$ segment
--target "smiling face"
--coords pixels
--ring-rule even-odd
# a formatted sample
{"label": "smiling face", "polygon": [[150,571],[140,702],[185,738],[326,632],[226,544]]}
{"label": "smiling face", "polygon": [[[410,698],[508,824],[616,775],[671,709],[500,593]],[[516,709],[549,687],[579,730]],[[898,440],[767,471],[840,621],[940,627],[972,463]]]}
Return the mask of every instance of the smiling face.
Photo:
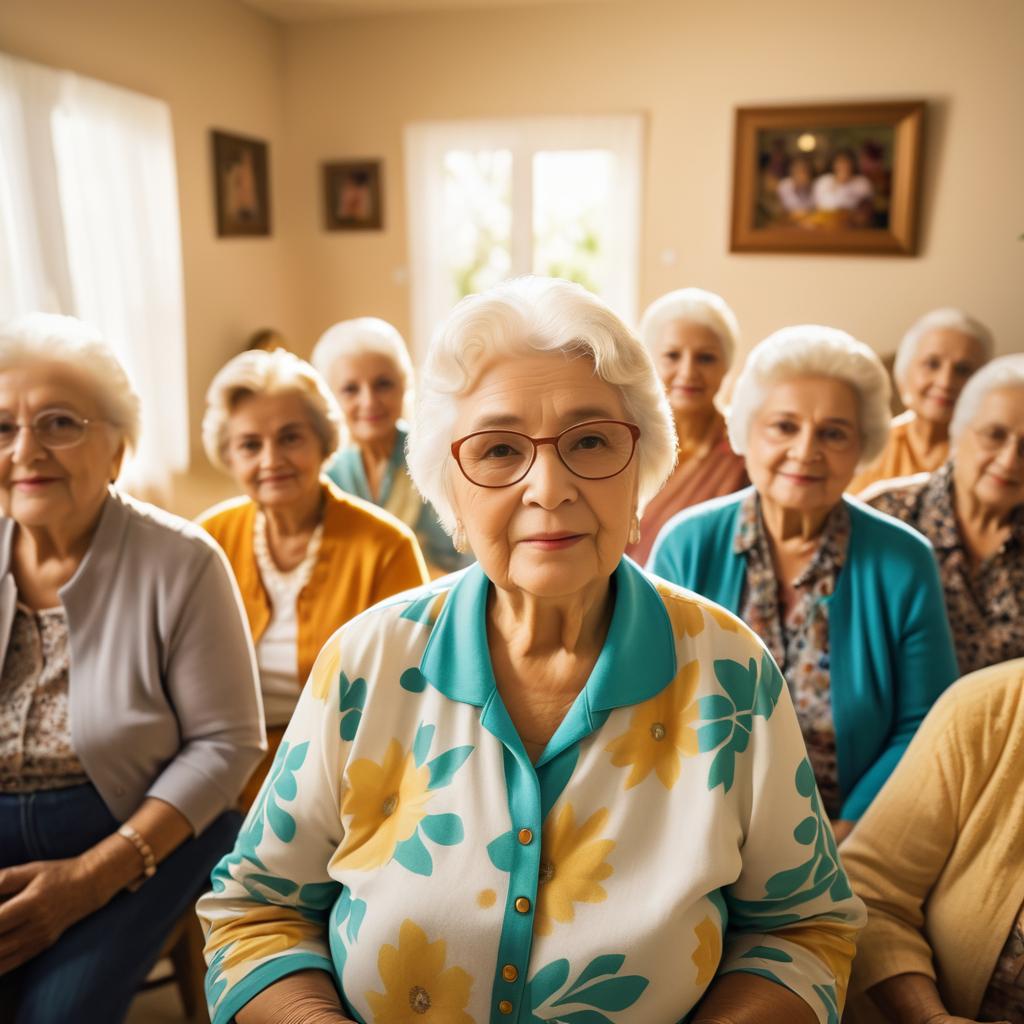
{"label": "smiling face", "polygon": [[709,328],[689,320],[680,319],[669,322],[663,328],[653,351],[654,361],[674,415],[690,415],[711,410],[714,398],[722,383],[726,370],[723,348],[718,336]]}
{"label": "smiling face", "polygon": [[751,423],[746,459],[748,475],[761,496],[783,509],[811,513],[830,509],[838,502],[853,476],[861,456],[860,416],[857,395],[853,387],[844,381],[828,377],[797,377],[770,386],[765,400]]}
{"label": "smiling face", "polygon": [[954,458],[954,482],[958,491],[971,494],[979,504],[1000,516],[1005,516],[1014,508],[1024,503],[1024,388],[1011,387],[991,391],[985,396],[983,409],[967,427],[957,441]]}
{"label": "smiling face", "polygon": [[401,414],[405,392],[405,386],[401,372],[392,359],[379,353],[368,352],[360,355],[339,357],[332,365],[328,377],[328,382],[338,401],[352,438],[356,444],[375,442],[392,437]]}
{"label": "smiling face", "polygon": [[984,362],[984,351],[978,341],[970,336],[952,328],[940,328],[928,332],[918,343],[914,357],[907,371],[902,390],[904,403],[918,415],[932,422],[948,424],[951,420],[955,403],[968,379]]}
{"label": "smiling face", "polygon": [[117,476],[125,448],[116,430],[102,419],[103,413],[88,380],[73,368],[61,363],[38,363],[0,373],[0,420],[9,425],[33,423],[44,412],[62,413],[78,420],[89,420],[81,441],[72,447],[51,450],[41,445],[32,430],[18,429],[13,446],[0,452],[0,503],[5,513],[26,526],[45,528],[49,526],[91,522],[104,503],[109,483]]}
{"label": "smiling face", "polygon": [[225,461],[236,481],[248,496],[263,507],[283,507],[308,499],[319,487],[320,470],[325,457],[322,441],[316,432],[308,409],[302,397],[294,393],[248,395],[236,401],[228,421],[227,441],[224,454]]}
{"label": "smiling face", "polygon": [[[608,580],[622,556],[637,503],[638,478],[636,453],[621,474],[602,480],[585,480],[570,472],[551,445],[540,446],[535,461],[523,480],[506,487],[491,489],[472,484],[454,465],[449,469],[454,511],[465,531],[469,545],[488,577],[500,588],[548,598],[569,597]],[[458,399],[454,440],[483,429],[508,429],[536,437],[553,436],[576,424],[597,419],[629,420],[619,391],[595,375],[592,362],[585,357],[569,358],[560,353],[539,354],[493,362],[479,373],[471,390]]]}

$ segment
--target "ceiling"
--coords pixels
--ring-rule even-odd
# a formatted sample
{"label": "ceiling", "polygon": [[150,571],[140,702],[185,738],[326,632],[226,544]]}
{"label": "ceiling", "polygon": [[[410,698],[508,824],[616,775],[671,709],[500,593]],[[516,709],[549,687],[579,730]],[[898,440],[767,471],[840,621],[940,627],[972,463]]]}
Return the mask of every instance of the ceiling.
{"label": "ceiling", "polygon": [[246,4],[279,21],[294,22],[325,20],[348,16],[372,14],[425,12],[464,9],[480,10],[549,5],[553,3],[587,3],[595,0],[241,0]]}

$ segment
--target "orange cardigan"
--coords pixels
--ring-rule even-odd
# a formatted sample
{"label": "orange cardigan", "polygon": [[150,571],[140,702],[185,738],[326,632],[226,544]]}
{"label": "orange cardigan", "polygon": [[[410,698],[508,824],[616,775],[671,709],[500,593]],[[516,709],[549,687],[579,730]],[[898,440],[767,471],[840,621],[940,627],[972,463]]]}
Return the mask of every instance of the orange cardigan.
{"label": "orange cardigan", "polygon": [[[297,599],[298,637],[298,679],[303,684],[321,647],[341,625],[378,601],[430,581],[415,535],[400,521],[378,507],[347,494],[325,479],[321,482],[325,495],[322,541],[310,579]],[[247,497],[238,497],[215,506],[200,517],[199,522],[222,547],[236,576],[254,641],[258,643],[270,620],[271,607],[258,570],[253,543],[256,504]]]}

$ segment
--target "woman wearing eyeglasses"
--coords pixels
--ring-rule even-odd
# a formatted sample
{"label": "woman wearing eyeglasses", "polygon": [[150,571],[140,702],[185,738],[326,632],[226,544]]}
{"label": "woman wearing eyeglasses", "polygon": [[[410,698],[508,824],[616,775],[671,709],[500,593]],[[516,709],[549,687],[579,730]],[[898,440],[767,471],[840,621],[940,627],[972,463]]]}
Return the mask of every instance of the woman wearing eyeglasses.
{"label": "woman wearing eyeglasses", "polygon": [[321,652],[266,783],[233,852],[220,863],[199,909],[207,931],[208,989],[214,1022],[432,1020],[452,1024],[502,1020],[631,1024],[681,1020],[804,1024],[834,1020],[841,1009],[862,908],[847,885],[782,679],[762,643],[735,618],[710,602],[650,578],[623,554],[643,503],[669,474],[676,453],[671,414],[649,353],[608,308],[577,285],[528,277],[460,302],[438,333],[424,367],[408,459],[414,480],[476,565],[374,608],[339,631]]}
{"label": "woman wearing eyeglasses", "polygon": [[967,382],[951,422],[952,456],[938,471],[883,483],[863,495],[870,505],[909,524],[929,539],[936,550],[961,672],[965,673],[1024,656],[1024,355],[1008,355],[992,361]]}
{"label": "woman wearing eyeglasses", "polygon": [[668,523],[655,544],[650,567],[658,575],[717,600],[739,616],[765,641],[788,681],[823,801],[837,835],[844,838],[884,783],[934,700],[958,675],[937,569],[931,547],[919,534],[842,496],[857,467],[871,460],[884,445],[888,430],[889,383],[882,364],[868,346],[828,326],[799,326],[778,331],[755,347],[737,383],[728,425],[732,447],[745,456],[752,489],[687,510]]}
{"label": "woman wearing eyeglasses", "polygon": [[174,923],[194,900],[214,864],[233,843],[242,819],[232,808],[263,747],[263,727],[252,650],[236,588],[223,556],[204,532],[179,518],[121,495],[112,484],[139,433],[140,402],[115,355],[91,328],[69,317],[36,315],[0,328],[0,654],[0,1009],[18,1024],[53,1024],[74,1020],[121,1021]]}

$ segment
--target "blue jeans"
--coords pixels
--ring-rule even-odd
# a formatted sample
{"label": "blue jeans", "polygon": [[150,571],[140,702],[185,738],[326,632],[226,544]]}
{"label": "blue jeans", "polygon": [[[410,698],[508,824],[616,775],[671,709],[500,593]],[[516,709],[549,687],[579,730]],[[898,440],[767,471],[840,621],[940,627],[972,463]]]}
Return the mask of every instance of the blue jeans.
{"label": "blue jeans", "polygon": [[[237,812],[228,810],[197,836],[184,842],[159,866],[155,875],[133,894],[123,890],[103,908],[69,928],[54,945],[0,980],[0,1008],[17,1024],[67,1024],[71,1021],[115,1024],[123,1020],[133,997],[155,961],[169,930],[208,885],[209,872],[233,845],[242,820]],[[88,784],[64,789],[25,794],[0,794],[0,867],[76,856],[117,829],[118,824],[92,785]]]}

